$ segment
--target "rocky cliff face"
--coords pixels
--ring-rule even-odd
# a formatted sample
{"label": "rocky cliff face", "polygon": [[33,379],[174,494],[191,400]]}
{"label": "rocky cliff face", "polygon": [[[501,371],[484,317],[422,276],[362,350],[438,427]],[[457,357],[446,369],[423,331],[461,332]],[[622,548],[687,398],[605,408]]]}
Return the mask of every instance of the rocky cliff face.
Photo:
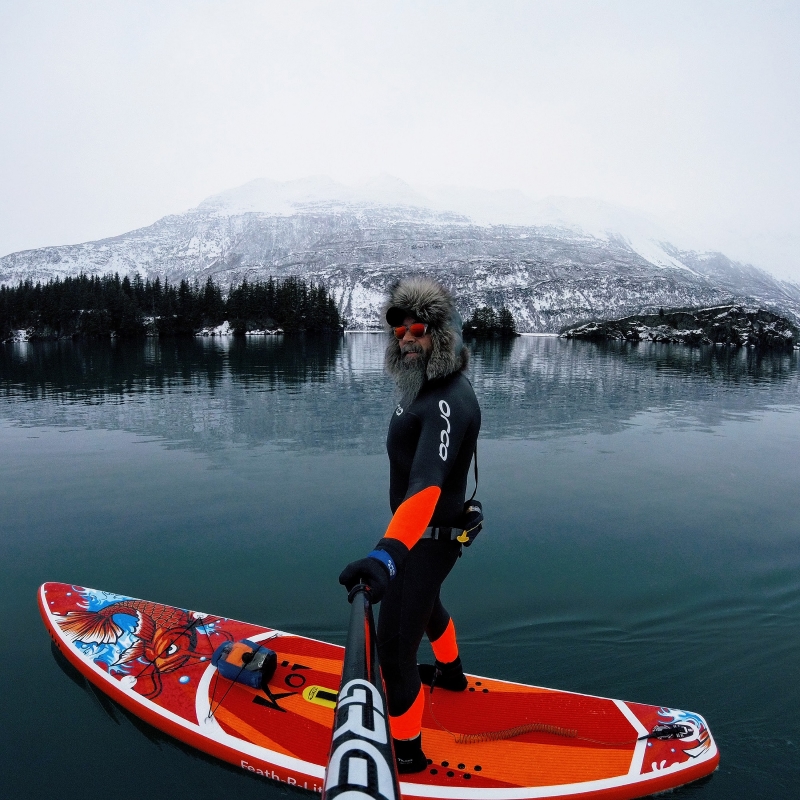
{"label": "rocky cliff face", "polygon": [[621,317],[651,308],[704,306],[744,301],[800,319],[800,289],[753,267],[734,263],[721,254],[688,253],[655,241],[625,236],[624,232],[589,233],[558,218],[557,224],[525,225],[477,224],[465,215],[407,204],[419,198],[402,196],[403,203],[381,203],[373,197],[353,196],[337,201],[335,187],[328,182],[322,199],[310,189],[297,195],[253,199],[253,185],[208,200],[186,213],[165,217],[148,227],[100,241],[12,253],[0,260],[0,284],[14,284],[21,280],[44,281],[69,275],[110,273],[204,281],[210,275],[225,286],[252,278],[293,275],[326,283],[351,327],[366,328],[379,326],[378,312],[387,286],[399,277],[422,273],[436,277],[455,290],[462,314],[469,315],[476,306],[510,307],[521,332],[556,332],[566,325],[585,319]]}
{"label": "rocky cliff face", "polygon": [[594,321],[564,330],[560,336],[570,339],[584,339],[594,341],[646,341],[694,345],[722,344],[732,346],[746,346],[764,349],[790,350],[800,343],[800,330],[788,320],[762,309],[748,309],[737,305],[701,309],[661,309],[658,314],[634,315],[623,319]]}

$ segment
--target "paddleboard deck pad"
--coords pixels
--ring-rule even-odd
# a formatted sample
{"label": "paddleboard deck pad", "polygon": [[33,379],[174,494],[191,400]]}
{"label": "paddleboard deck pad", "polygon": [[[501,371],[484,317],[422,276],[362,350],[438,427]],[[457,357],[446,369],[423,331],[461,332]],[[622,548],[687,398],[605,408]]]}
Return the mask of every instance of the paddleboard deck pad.
{"label": "paddleboard deck pad", "polygon": [[[41,614],[58,649],[92,684],[145,722],[196,748],[250,772],[317,792],[322,791],[344,654],[342,647],[252,624],[68,584],[46,583],[38,591]],[[524,800],[528,798],[638,798],[689,783],[715,771],[720,758],[705,720],[696,713],[537,687],[468,675],[469,688],[462,693],[426,689],[422,747],[431,763],[423,773],[401,776],[400,791],[405,798],[445,798],[449,800]],[[259,689],[224,679],[211,664],[211,656],[220,643],[244,639],[260,643],[277,654],[277,667],[267,686]],[[680,739],[643,738],[665,725],[682,732]],[[513,736],[520,728],[537,728]]]}

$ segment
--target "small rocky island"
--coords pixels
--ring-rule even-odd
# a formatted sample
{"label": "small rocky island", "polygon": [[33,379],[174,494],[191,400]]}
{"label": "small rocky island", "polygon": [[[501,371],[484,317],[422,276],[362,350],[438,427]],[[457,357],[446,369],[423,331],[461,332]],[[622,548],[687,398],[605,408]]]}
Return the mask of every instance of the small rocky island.
{"label": "small rocky island", "polygon": [[737,304],[698,309],[660,309],[658,313],[633,315],[622,319],[593,321],[562,329],[560,336],[564,338],[598,341],[619,340],[635,342],[644,341],[687,344],[692,346],[715,344],[775,349],[791,349],[800,345],[800,332],[798,327],[785,318],[763,309],[749,309]]}

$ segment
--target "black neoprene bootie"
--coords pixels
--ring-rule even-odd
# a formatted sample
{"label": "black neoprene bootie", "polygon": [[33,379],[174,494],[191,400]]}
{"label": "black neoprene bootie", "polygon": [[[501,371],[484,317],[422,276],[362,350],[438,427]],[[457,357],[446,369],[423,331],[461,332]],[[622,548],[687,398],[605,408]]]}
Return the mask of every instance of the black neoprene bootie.
{"label": "black neoprene bootie", "polygon": [[431,692],[436,688],[442,688],[450,691],[461,692],[467,688],[468,682],[464,674],[460,657],[457,657],[454,661],[445,663],[436,660],[435,665],[419,664],[418,668],[421,682],[431,687]]}
{"label": "black neoprene bootie", "polygon": [[398,773],[403,774],[407,774],[420,772],[426,769],[427,765],[427,759],[421,747],[421,733],[415,739],[407,740],[393,739],[394,749]]}

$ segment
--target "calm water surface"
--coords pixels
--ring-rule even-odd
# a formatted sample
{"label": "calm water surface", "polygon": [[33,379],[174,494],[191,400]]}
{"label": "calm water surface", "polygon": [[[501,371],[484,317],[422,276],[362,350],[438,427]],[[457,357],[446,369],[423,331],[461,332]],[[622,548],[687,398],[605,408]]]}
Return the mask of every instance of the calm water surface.
{"label": "calm water surface", "polygon": [[[36,588],[46,580],[70,582],[222,614],[343,644],[349,609],[336,577],[345,562],[370,550],[389,520],[385,432],[392,409],[392,388],[381,373],[381,337],[351,334],[339,341],[279,340],[20,344],[0,346],[0,599],[2,603],[2,795],[9,798],[218,798],[227,792],[270,799],[290,792],[185,749],[138,722],[76,680],[54,658],[36,606]],[[659,345],[613,346],[525,337],[511,343],[474,346],[471,375],[485,415],[480,447],[480,491],[489,523],[446,583],[446,604],[454,615],[467,669],[496,677],[700,711],[710,723],[721,750],[721,768],[710,780],[674,793],[673,798],[795,798],[800,776],[800,356]]]}

